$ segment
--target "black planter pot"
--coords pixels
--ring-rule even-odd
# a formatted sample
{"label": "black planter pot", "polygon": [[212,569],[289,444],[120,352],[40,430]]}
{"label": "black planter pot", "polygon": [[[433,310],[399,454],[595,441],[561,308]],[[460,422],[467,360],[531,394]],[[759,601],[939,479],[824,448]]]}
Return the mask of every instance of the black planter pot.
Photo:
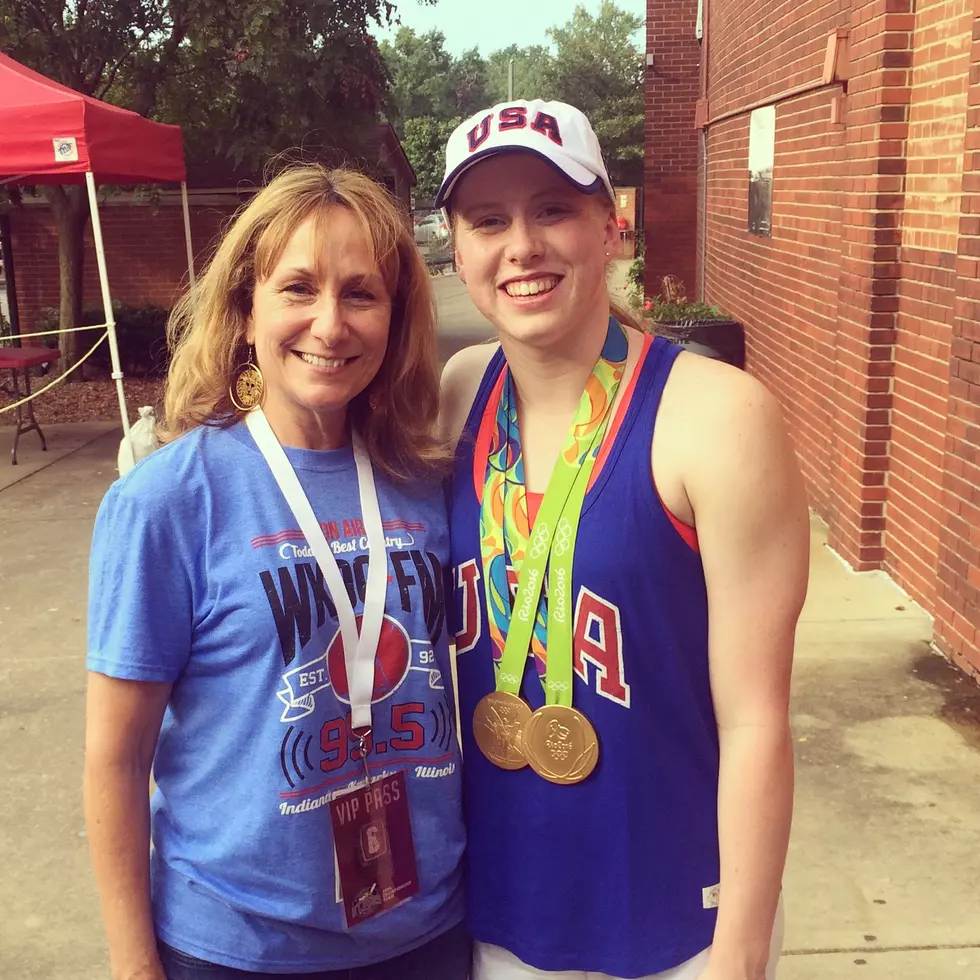
{"label": "black planter pot", "polygon": [[723,319],[714,319],[679,323],[664,323],[654,322],[652,326],[654,333],[665,338],[689,351],[723,361],[741,369],[745,367],[745,348],[744,329],[738,321]]}

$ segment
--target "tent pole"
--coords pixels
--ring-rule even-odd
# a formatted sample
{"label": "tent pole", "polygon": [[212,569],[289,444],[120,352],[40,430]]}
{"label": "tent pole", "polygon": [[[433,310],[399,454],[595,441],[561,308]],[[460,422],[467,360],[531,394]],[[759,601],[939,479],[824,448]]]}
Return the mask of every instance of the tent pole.
{"label": "tent pole", "polygon": [[187,258],[190,288],[193,289],[195,285],[195,278],[194,259],[191,236],[188,199],[186,181],[181,181],[181,193]]}
{"label": "tent pole", "polygon": [[110,352],[112,371],[111,377],[115,380],[124,436],[128,441],[130,438],[130,428],[122,379],[123,375],[120,364],[113,311],[109,287],[94,175],[91,171],[87,171],[85,176],[88,193],[95,246]]}

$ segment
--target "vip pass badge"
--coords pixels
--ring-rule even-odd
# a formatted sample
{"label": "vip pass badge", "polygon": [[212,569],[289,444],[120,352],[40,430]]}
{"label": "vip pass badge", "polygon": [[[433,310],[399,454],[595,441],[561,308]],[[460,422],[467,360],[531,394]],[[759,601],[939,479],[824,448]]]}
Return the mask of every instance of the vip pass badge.
{"label": "vip pass badge", "polygon": [[419,885],[404,771],[373,779],[368,759],[372,721],[372,702],[376,655],[384,617],[388,571],[387,548],[371,459],[355,431],[352,438],[362,518],[366,529],[368,558],[364,604],[360,627],[341,572],[301,483],[261,408],[256,406],[245,416],[245,423],[268,464],[316,560],[334,603],[340,629],[351,711],[350,725],[352,737],[358,742],[364,767],[364,782],[330,801],[329,807],[341,893],[347,925],[353,927],[404,902],[418,893]]}
{"label": "vip pass badge", "polygon": [[[528,523],[519,430],[512,378],[508,370],[496,411],[496,425],[489,452],[481,510],[481,545],[489,624],[494,649],[496,689],[479,702],[474,714],[474,733],[480,751],[498,767],[513,770],[529,765],[542,777],[556,784],[576,784],[589,776],[597,763],[599,748],[596,733],[588,719],[572,706],[572,570],[578,527],[587,490],[625,366],[628,344],[626,332],[611,318],[604,347],[583,392],[577,413],[553,471],[532,532]],[[545,690],[545,705],[533,712],[519,693],[529,649],[533,650]],[[508,557],[519,570],[517,594],[511,607],[507,569]],[[549,586],[544,596],[545,575]]]}

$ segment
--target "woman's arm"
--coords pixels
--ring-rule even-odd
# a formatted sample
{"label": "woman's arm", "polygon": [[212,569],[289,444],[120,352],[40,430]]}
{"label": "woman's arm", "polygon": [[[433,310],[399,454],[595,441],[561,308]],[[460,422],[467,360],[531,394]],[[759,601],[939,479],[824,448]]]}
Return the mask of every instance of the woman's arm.
{"label": "woman's arm", "polygon": [[150,829],[149,802],[149,779],[158,735],[171,690],[171,684],[117,679],[90,672],[87,699],[84,789],[86,823],[94,871],[101,901],[114,980],[166,980],[158,955],[151,907],[149,869]]}
{"label": "woman's arm", "polygon": [[808,574],[809,522],[802,479],[776,400],[757,382],[746,375],[700,359],[681,369],[695,384],[687,389],[688,448],[683,465],[684,485],[696,525],[708,594],[710,679],[720,741],[720,779],[718,805],[721,882],[718,916],[709,964],[701,980],[763,980],[788,843],[793,800],[793,747],[789,724],[790,679],[796,624],[805,597]]}

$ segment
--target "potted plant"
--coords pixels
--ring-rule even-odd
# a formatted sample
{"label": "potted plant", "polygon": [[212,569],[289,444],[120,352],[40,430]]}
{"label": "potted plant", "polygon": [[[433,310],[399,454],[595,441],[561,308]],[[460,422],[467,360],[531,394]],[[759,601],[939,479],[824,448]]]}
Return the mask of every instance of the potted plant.
{"label": "potted plant", "polygon": [[660,295],[643,303],[643,315],[651,333],[661,336],[693,352],[721,360],[740,368],[744,368],[745,360],[744,330],[741,324],[716,306],[688,300],[683,284],[673,276],[663,276]]}

